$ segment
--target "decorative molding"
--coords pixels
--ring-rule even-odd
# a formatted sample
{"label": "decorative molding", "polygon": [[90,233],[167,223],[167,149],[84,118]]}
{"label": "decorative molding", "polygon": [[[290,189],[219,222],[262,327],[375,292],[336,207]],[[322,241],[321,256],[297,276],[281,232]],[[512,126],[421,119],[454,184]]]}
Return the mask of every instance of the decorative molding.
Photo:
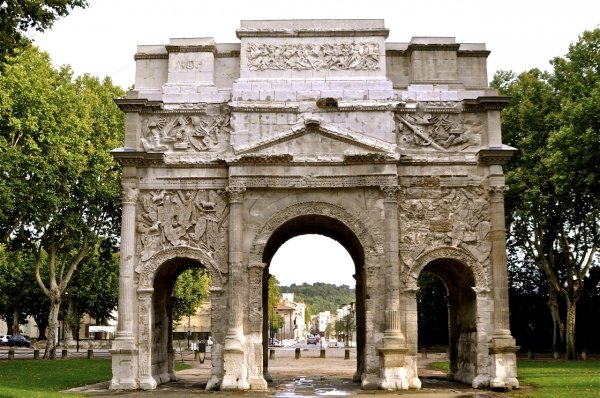
{"label": "decorative molding", "polygon": [[458,52],[459,48],[460,48],[460,44],[453,43],[439,44],[436,43],[432,44],[422,44],[410,43],[407,48],[406,52],[410,55],[413,51],[453,51]]}
{"label": "decorative molding", "polygon": [[233,51],[223,52],[218,52],[215,54],[215,58],[239,58],[240,56],[240,51],[238,50],[231,50]]}
{"label": "decorative molding", "polygon": [[460,50],[459,48],[458,54],[457,52],[458,57],[474,57],[487,58],[491,53],[491,51],[487,50]]}
{"label": "decorative molding", "polygon": [[475,99],[465,99],[462,101],[464,110],[468,112],[483,112],[491,110],[495,110],[499,111],[505,108],[510,101],[510,97],[500,96],[481,96]]}
{"label": "decorative molding", "polygon": [[488,149],[481,149],[478,153],[478,158],[479,162],[489,165],[504,165],[517,151],[517,149],[506,145],[502,145],[501,147],[491,147]]}
{"label": "decorative molding", "polygon": [[207,52],[215,54],[217,50],[215,45],[166,45],[165,47],[168,53],[196,53]]}
{"label": "decorative molding", "polygon": [[381,186],[381,191],[383,192],[384,196],[384,202],[392,202],[397,203],[401,189],[399,186]]}
{"label": "decorative molding", "polygon": [[248,188],[341,188],[364,187],[379,187],[383,185],[391,185],[397,182],[397,175],[369,175],[337,176],[313,176],[309,175],[305,176],[264,176],[235,176],[230,178],[231,183],[242,184]]}
{"label": "decorative molding", "polygon": [[160,166],[164,165],[165,161],[165,156],[161,153],[149,153],[140,151],[130,148],[120,148],[111,151],[111,154],[116,161],[124,167],[137,167]]}
{"label": "decorative molding", "polygon": [[308,44],[304,43],[283,44],[248,43],[246,49],[249,70],[318,70],[379,70],[380,57],[379,44],[371,42],[347,42],[343,43]]}
{"label": "decorative molding", "polygon": [[161,59],[168,60],[170,54],[166,53],[137,53],[135,54],[134,55],[134,59],[135,61],[142,60],[150,60]]}
{"label": "decorative molding", "polygon": [[147,99],[136,99],[118,98],[113,100],[121,110],[126,113],[132,113],[151,112],[158,111],[163,109],[163,101],[151,101]]}
{"label": "decorative molding", "polygon": [[257,37],[278,38],[282,37],[286,38],[293,37],[354,37],[377,36],[382,36],[387,38],[389,34],[389,29],[381,28],[368,29],[363,28],[359,29],[296,29],[292,30],[284,29],[242,29],[236,30],[236,34],[239,39],[246,38]]}
{"label": "decorative molding", "polygon": [[228,186],[225,190],[229,200],[229,203],[241,203],[243,200],[244,192],[246,191],[246,187],[238,181],[234,181],[236,182]]}

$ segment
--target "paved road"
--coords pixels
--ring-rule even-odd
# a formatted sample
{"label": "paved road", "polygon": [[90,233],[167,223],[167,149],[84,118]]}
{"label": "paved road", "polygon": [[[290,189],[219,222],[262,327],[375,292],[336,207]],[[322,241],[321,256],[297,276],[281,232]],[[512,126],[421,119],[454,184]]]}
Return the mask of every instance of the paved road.
{"label": "paved road", "polygon": [[431,362],[445,359],[443,354],[430,354],[427,359],[419,359],[419,372],[423,387],[420,391],[362,391],[359,384],[351,381],[356,368],[356,351],[352,348],[350,360],[344,360],[344,348],[332,348],[326,350],[326,358],[320,358],[320,347],[300,345],[301,351],[301,359],[294,359],[296,346],[275,348],[274,358],[269,360],[268,372],[274,380],[269,385],[269,392],[206,392],[204,388],[209,378],[211,366],[209,353],[202,364],[189,353],[178,353],[175,360],[191,364],[192,368],[177,373],[179,380],[158,386],[155,391],[108,391],[108,382],[73,390],[90,396],[108,398],[117,396],[136,397],[166,397],[179,398],[198,395],[209,394],[220,396],[275,397],[280,398],[338,396],[373,394],[384,397],[413,396],[419,398],[464,398],[505,397],[507,396],[489,391],[475,390],[466,385],[445,381],[445,374],[430,368]]}

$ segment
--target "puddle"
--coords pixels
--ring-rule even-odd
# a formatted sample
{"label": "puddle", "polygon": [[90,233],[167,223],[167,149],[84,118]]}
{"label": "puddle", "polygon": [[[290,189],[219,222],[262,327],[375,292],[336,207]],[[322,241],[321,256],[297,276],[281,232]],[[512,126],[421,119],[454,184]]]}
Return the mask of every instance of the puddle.
{"label": "puddle", "polygon": [[274,395],[276,397],[292,397],[297,396],[304,397],[315,396],[313,397],[322,396],[344,396],[351,395],[351,392],[337,389],[331,386],[326,379],[322,378],[316,381],[312,379],[304,377],[298,377],[292,382],[279,384]]}

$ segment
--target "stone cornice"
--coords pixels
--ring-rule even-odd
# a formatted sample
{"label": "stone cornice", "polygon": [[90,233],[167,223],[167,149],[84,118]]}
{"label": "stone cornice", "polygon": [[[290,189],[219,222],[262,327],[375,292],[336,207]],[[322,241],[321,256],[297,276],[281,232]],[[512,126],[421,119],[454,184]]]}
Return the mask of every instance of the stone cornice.
{"label": "stone cornice", "polygon": [[472,112],[482,112],[490,110],[502,110],[508,103],[510,101],[510,97],[504,96],[481,96],[475,99],[467,99],[463,100],[463,106],[465,111]]}
{"label": "stone cornice", "polygon": [[293,156],[289,154],[284,154],[276,155],[278,154],[270,155],[253,155],[244,155],[237,159],[231,162],[237,164],[250,164],[254,165],[263,164],[288,164],[293,162]]}
{"label": "stone cornice", "polygon": [[513,155],[518,150],[514,148],[506,145],[502,145],[501,147],[491,147],[488,149],[481,149],[478,153],[478,158],[479,162],[484,164],[491,165],[502,165],[506,163]]}
{"label": "stone cornice", "polygon": [[134,55],[134,60],[148,60],[159,59],[163,59],[167,60],[169,56],[168,53],[137,53],[135,54]]}
{"label": "stone cornice", "polygon": [[151,101],[147,99],[143,98],[139,99],[126,99],[114,99],[114,101],[121,110],[126,113],[140,112],[151,112],[163,109],[163,101]]}
{"label": "stone cornice", "polygon": [[216,58],[239,58],[240,56],[240,51],[238,50],[232,50],[234,51],[222,52],[217,52],[215,55]]}
{"label": "stone cornice", "polygon": [[215,45],[166,45],[165,47],[168,53],[190,53],[209,52],[214,54],[218,53]]}
{"label": "stone cornice", "polygon": [[409,55],[415,51],[453,51],[458,52],[459,48],[460,48],[460,44],[451,43],[453,44],[447,43],[449,44],[409,44],[406,51]]}
{"label": "stone cornice", "polygon": [[389,29],[381,28],[374,28],[372,29],[297,29],[293,30],[281,29],[240,29],[236,30],[236,34],[239,39],[245,38],[262,37],[345,37],[363,37],[382,36],[386,39],[389,35]]}
{"label": "stone cornice", "polygon": [[162,153],[149,153],[141,151],[137,151],[132,148],[117,148],[119,149],[112,150],[111,153],[115,160],[124,167],[155,166],[164,165],[164,159],[165,155]]}
{"label": "stone cornice", "polygon": [[490,55],[491,51],[487,50],[459,50],[457,54],[460,57],[479,57],[486,58]]}
{"label": "stone cornice", "polygon": [[344,155],[344,164],[356,164],[365,163],[369,164],[378,163],[378,164],[385,163],[397,163],[398,159],[393,157],[386,153],[366,153],[362,154],[352,154]]}

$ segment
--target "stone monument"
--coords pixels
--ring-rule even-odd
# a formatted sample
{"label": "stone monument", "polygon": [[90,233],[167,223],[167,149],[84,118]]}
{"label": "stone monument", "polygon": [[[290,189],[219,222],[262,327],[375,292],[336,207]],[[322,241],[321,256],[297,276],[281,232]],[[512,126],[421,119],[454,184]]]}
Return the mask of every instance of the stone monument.
{"label": "stone monument", "polygon": [[514,340],[509,330],[504,212],[505,181],[502,166],[515,150],[501,144],[500,113],[507,100],[488,88],[486,62],[489,53],[483,44],[461,44],[449,37],[414,37],[407,43],[387,43],[388,30],[382,20],[284,20],[280,21],[241,21],[237,44],[218,44],[211,38],[171,39],[168,44],[137,47],[135,89],[116,101],[126,115],[125,146],[112,152],[123,167],[123,195],[118,330],[112,349],[112,389],[150,389],[174,379],[172,336],[172,287],[178,275],[189,267],[204,267],[211,275],[212,373],[206,389],[237,390],[265,390],[268,379],[266,296],[269,264],[275,252],[287,239],[312,232],[333,238],[345,247],[356,265],[357,367],[354,378],[364,389],[417,390],[421,385],[417,371],[417,279],[423,270],[436,274],[448,288],[450,377],[476,387],[517,388]]}

